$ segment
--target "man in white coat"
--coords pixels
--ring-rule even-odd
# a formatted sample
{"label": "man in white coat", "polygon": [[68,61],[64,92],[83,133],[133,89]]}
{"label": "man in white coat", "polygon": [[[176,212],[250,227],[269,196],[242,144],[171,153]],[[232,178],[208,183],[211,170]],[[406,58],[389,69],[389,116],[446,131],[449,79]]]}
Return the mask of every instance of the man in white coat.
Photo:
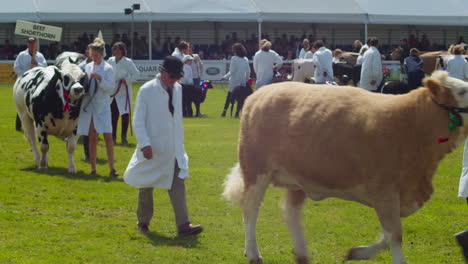
{"label": "man in white coat", "polygon": [[190,224],[186,203],[185,184],[184,180],[188,177],[188,157],[185,151],[184,142],[184,133],[182,121],[182,87],[177,82],[183,75],[183,64],[179,59],[173,56],[167,56],[164,61],[156,78],[144,84],[140,89],[137,96],[133,121],[137,143],[136,149],[124,174],[124,179],[127,184],[139,188],[137,216],[138,222],[138,230],[143,233],[149,232],[149,227],[153,212],[153,188],[159,188],[168,189],[170,198],[175,214],[177,228],[179,236],[196,235],[203,231],[202,226]]}
{"label": "man in white coat", "polygon": [[185,41],[180,41],[177,45],[177,46],[174,50],[172,54],[172,56],[179,58],[182,61],[185,54],[187,54],[188,50],[188,43]]}
{"label": "man in white coat", "polygon": [[316,67],[314,75],[315,77],[315,83],[320,84],[324,84],[328,81],[333,81],[333,64],[332,66],[333,55],[331,51],[325,47],[322,40],[318,40],[314,42],[314,48],[316,51],[313,56],[312,60]]}
{"label": "man in white coat", "polygon": [[283,62],[281,58],[275,51],[271,50],[271,42],[265,39],[263,39],[260,44],[260,50],[255,53],[253,60],[253,64],[254,70],[256,74],[256,89],[258,89],[265,85],[272,83],[274,75],[274,70],[279,70],[281,67]]}
{"label": "man in white coat", "polygon": [[381,83],[383,78],[382,70],[382,66],[381,55],[378,49],[379,44],[377,37],[370,37],[369,40],[369,49],[364,53],[363,57],[363,61],[361,71],[360,87],[370,91],[376,91]]}
{"label": "man in white coat", "polygon": [[[47,62],[43,55],[38,51],[37,42],[35,38],[31,37],[28,40],[27,49],[19,53],[14,63],[14,70],[18,78],[22,76],[24,72],[28,71],[30,69],[37,67],[47,67]],[[16,130],[21,132],[21,121],[18,115],[16,117]]]}

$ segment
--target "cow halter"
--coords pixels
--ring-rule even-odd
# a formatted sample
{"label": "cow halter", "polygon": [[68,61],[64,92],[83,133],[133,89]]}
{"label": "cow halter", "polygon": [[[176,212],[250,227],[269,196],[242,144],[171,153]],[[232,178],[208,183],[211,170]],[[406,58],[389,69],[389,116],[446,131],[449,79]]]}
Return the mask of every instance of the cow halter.
{"label": "cow halter", "polygon": [[431,98],[432,100],[435,104],[448,111],[449,115],[449,118],[451,122],[449,122],[448,127],[451,132],[456,131],[458,127],[463,126],[463,119],[460,114],[461,113],[468,113],[468,107],[463,108],[447,106],[438,102],[432,96]]}

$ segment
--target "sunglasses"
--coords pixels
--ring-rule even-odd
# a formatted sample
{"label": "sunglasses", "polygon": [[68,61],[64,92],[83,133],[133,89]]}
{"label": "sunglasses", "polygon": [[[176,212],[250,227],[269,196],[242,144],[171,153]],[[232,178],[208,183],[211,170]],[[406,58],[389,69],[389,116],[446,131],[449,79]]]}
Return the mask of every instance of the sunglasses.
{"label": "sunglasses", "polygon": [[184,74],[182,73],[184,72],[177,73],[179,74],[169,72],[168,70],[161,65],[159,65],[160,70],[162,70],[169,74],[169,76],[171,79],[178,80],[182,78]]}

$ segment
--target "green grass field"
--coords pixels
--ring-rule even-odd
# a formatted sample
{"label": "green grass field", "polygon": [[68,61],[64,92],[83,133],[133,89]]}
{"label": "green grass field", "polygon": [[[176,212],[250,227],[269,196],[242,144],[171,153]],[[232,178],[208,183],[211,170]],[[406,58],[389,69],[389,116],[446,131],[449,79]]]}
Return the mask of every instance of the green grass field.
{"label": "green grass field", "polygon": [[[162,263],[176,264],[248,263],[243,255],[244,234],[240,209],[229,205],[221,197],[223,179],[228,171],[237,161],[236,147],[239,124],[238,118],[219,118],[228,86],[216,84],[214,89],[209,90],[206,102],[201,106],[205,117],[184,119],[186,149],[190,158],[190,178],[187,182],[188,207],[193,223],[204,225],[205,231],[196,238],[177,238],[175,230],[174,217],[167,193],[163,190],[155,190],[155,214],[150,228],[152,232],[146,236],[137,232],[135,215],[137,190],[125,184],[121,178],[109,180],[103,139],[98,142],[98,176],[89,176],[90,165],[84,162],[82,145],[78,145],[76,152],[77,174],[71,175],[67,173],[67,157],[63,140],[50,137],[49,170],[39,170],[35,168],[33,155],[23,135],[14,129],[15,109],[12,97],[12,85],[0,85],[0,162],[0,263],[36,264],[45,263]],[[463,263],[462,255],[452,234],[468,228],[468,213],[466,201],[457,198],[457,194],[463,147],[446,157],[440,166],[434,179],[435,192],[431,200],[418,212],[404,221],[403,251],[409,263],[420,264]],[[304,223],[306,236],[313,263],[329,264],[342,262],[349,248],[370,243],[377,239],[380,232],[378,221],[373,210],[359,204],[335,199],[329,199],[319,202],[307,201],[304,212]],[[282,190],[270,188],[263,203],[258,224],[258,242],[265,264],[293,263],[292,244],[279,207]],[[115,150],[116,168],[122,175],[134,150],[135,137],[129,136],[130,146],[116,145]],[[392,263],[389,251],[384,251],[371,260],[350,263]]]}

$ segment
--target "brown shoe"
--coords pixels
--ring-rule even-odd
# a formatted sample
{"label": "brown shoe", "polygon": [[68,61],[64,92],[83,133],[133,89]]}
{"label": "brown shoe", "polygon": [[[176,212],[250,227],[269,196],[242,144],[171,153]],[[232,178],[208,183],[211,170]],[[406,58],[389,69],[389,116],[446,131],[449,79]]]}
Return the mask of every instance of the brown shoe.
{"label": "brown shoe", "polygon": [[110,177],[118,177],[119,176],[119,172],[118,174],[115,169],[112,169],[109,174]]}
{"label": "brown shoe", "polygon": [[197,235],[203,231],[203,230],[202,226],[198,225],[193,225],[189,222],[186,223],[178,226],[178,232],[179,236],[192,236]]}
{"label": "brown shoe", "polygon": [[149,229],[148,224],[142,224],[138,226],[138,231],[141,233],[148,233],[149,231]]}

